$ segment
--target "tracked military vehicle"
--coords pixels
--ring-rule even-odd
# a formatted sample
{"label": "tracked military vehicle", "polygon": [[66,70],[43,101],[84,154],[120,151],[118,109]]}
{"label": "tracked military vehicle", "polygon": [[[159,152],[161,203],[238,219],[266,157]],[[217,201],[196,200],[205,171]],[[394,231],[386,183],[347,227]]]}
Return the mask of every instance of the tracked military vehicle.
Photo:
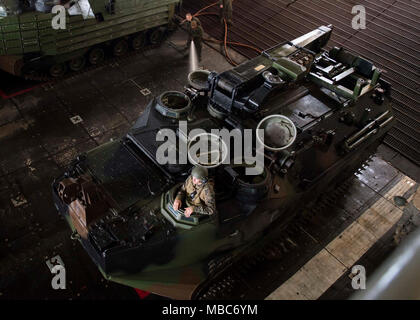
{"label": "tracked military vehicle", "polygon": [[[67,71],[81,71],[87,64],[96,65],[101,63],[107,54],[118,57],[123,55],[130,49],[139,50],[148,45],[156,45],[161,42],[169,28],[172,27],[172,19],[180,0],[110,0],[106,1],[90,0],[65,1],[55,0],[0,0],[0,69],[12,74],[20,76],[39,74],[57,77],[63,76]],[[53,25],[53,19],[58,13],[51,13],[54,5],[61,5],[65,8],[66,24],[64,29],[57,29]]]}
{"label": "tracked military vehicle", "polygon": [[[56,207],[67,220],[73,231],[73,238],[78,239],[106,279],[175,299],[199,298],[217,274],[248,252],[267,235],[286,231],[290,220],[301,213],[301,208],[353,173],[363,160],[374,151],[393,124],[390,85],[381,78],[381,71],[369,61],[342,48],[322,49],[327,43],[332,32],[332,26],[323,26],[292,41],[280,44],[231,70],[221,73],[199,71],[191,74],[185,92],[165,92],[151,102],[132,129],[121,139],[107,143],[79,156],[65,173],[53,182],[53,194]],[[254,132],[255,151],[263,153],[263,163],[260,171],[250,175],[245,171],[251,164],[234,162],[194,163],[188,148],[189,163],[161,164],[158,150],[164,143],[178,151],[183,140],[190,149],[195,139],[179,129],[182,121],[188,123],[187,133],[199,127],[209,134],[213,128]],[[192,215],[186,218],[183,207],[175,212],[172,205],[180,186],[190,174],[194,165],[207,166],[215,188],[217,213],[210,216]],[[176,131],[176,140],[157,138],[158,134],[164,128]],[[257,148],[257,139],[262,143],[262,151]],[[213,135],[208,135],[208,139],[218,139]],[[228,152],[227,158],[235,156]]]}

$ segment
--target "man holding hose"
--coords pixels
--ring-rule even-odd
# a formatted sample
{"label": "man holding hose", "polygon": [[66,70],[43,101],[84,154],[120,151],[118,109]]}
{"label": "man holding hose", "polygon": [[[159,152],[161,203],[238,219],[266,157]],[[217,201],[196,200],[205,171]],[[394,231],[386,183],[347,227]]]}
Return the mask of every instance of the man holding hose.
{"label": "man holding hose", "polygon": [[219,13],[222,25],[224,25],[224,20],[226,20],[227,24],[231,26],[233,25],[232,18],[232,13],[233,9],[232,4],[232,0],[219,0],[219,5],[220,13]]}

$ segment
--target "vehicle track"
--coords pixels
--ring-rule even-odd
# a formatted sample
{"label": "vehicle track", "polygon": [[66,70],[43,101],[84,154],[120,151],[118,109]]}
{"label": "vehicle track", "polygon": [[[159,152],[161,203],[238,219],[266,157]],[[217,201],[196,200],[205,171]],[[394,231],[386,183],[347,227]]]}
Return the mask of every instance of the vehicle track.
{"label": "vehicle track", "polygon": [[118,57],[109,57],[105,59],[100,64],[87,66],[83,69],[79,71],[71,72],[59,77],[53,77],[45,73],[41,72],[35,72],[28,74],[24,75],[25,80],[45,82],[44,86],[45,85],[50,87],[57,83],[67,79],[73,79],[77,77],[97,69],[112,65],[112,64],[129,61],[142,55],[143,53],[159,48],[169,36],[165,36],[159,44],[149,45],[140,50],[131,50],[126,54],[122,56]]}

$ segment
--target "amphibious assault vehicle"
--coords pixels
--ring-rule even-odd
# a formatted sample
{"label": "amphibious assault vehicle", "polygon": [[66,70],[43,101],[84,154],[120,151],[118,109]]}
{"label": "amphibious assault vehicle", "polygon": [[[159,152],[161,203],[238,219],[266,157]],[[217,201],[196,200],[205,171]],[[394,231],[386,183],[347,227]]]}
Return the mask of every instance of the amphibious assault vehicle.
{"label": "amphibious assault vehicle", "polygon": [[[393,123],[390,85],[381,78],[381,71],[369,61],[342,48],[323,49],[330,37],[333,26],[322,26],[292,41],[280,44],[231,70],[221,73],[198,71],[191,74],[185,92],[165,92],[150,103],[130,132],[118,141],[112,141],[79,156],[65,173],[53,182],[53,194],[56,207],[67,220],[73,231],[73,238],[78,239],[106,279],[168,297],[179,299],[199,298],[214,277],[270,234],[285,231],[291,219],[300,213],[303,206],[314,201],[322,194],[353,173],[376,148]],[[187,219],[182,208],[176,212],[172,206],[177,190],[189,175],[193,165],[207,166],[215,188],[217,213],[211,216],[193,215]],[[246,172],[253,164],[242,161],[225,161],[238,156],[225,144],[218,144],[207,153],[217,155],[207,162],[193,150],[198,135],[210,141],[220,139],[211,129],[225,129],[229,132],[252,132],[253,155],[262,155],[262,163],[257,171],[251,174]],[[175,150],[180,152],[179,159],[188,151],[188,162],[163,163],[160,149],[165,143],[168,149],[164,156]],[[162,140],[162,128],[175,133]],[[199,128],[205,133],[192,136],[192,131]]]}
{"label": "amphibious assault vehicle", "polygon": [[[156,45],[162,41],[168,29],[172,27],[172,22],[175,11],[179,4],[179,0],[110,0],[106,1],[94,0],[0,0],[0,69],[15,75],[22,76],[37,73],[47,74],[53,77],[60,77],[68,71],[81,71],[87,63],[91,65],[97,65],[101,63],[107,53],[118,57],[123,55],[130,49],[139,50],[148,45]],[[64,29],[57,29],[53,24],[53,19],[59,14],[51,12],[54,5],[62,5],[65,9],[66,22]]]}

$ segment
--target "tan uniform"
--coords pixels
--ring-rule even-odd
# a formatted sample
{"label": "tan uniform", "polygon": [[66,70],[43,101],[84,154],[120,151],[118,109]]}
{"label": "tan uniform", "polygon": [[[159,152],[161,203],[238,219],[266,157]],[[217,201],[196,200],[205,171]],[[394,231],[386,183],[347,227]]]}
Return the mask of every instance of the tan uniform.
{"label": "tan uniform", "polygon": [[176,200],[185,201],[187,204],[187,206],[191,206],[194,208],[193,212],[198,214],[211,215],[215,213],[216,209],[214,187],[212,182],[208,182],[200,185],[195,185],[194,186],[191,175],[185,182],[182,186],[176,197]]}

